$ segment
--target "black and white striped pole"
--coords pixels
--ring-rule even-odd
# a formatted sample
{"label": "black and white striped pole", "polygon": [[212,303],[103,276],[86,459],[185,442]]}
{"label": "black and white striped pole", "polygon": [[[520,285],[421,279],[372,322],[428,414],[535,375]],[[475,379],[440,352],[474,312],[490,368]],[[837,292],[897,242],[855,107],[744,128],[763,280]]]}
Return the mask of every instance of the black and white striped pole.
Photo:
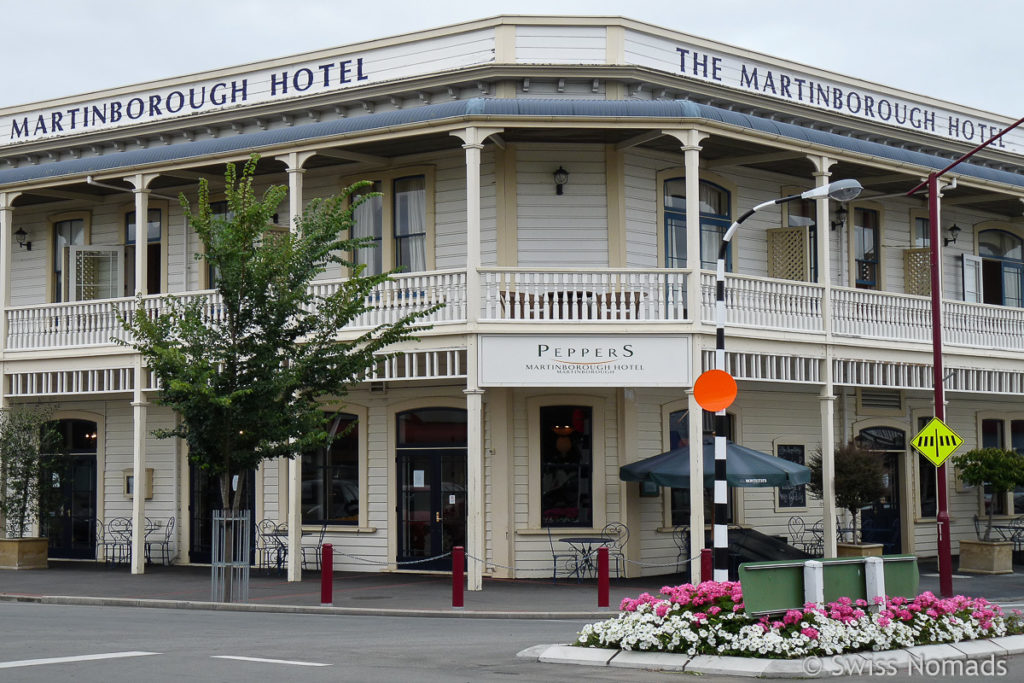
{"label": "black and white striped pole", "polygon": [[[716,337],[715,369],[726,374],[725,339],[724,328],[726,315],[725,280],[726,257],[729,244],[740,225],[753,214],[762,209],[800,199],[818,199],[826,197],[843,202],[856,198],[862,190],[861,183],[852,179],[843,179],[799,194],[783,197],[762,203],[747,211],[733,223],[722,237],[716,267],[716,305],[715,309]],[[723,408],[716,411],[714,445],[715,465],[713,542],[713,580],[717,582],[728,581],[727,479],[727,411]],[[827,235],[819,235],[819,239],[826,239]]]}

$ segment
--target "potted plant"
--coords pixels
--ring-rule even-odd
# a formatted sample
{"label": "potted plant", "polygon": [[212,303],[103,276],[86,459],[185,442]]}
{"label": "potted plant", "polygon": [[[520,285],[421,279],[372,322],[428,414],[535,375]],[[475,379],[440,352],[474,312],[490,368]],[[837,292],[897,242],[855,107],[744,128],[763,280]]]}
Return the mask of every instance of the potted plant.
{"label": "potted plant", "polygon": [[[837,555],[842,556],[860,556],[881,555],[883,545],[878,543],[859,543],[855,540],[861,537],[858,528],[858,515],[862,508],[880,499],[885,493],[883,464],[879,453],[861,446],[856,441],[852,440],[845,444],[837,446],[834,452],[834,487],[836,504],[851,514],[854,543],[837,543]],[[820,450],[810,456],[808,465],[811,470],[811,480],[807,486],[812,496],[821,499],[823,495],[823,477],[822,454]]]}
{"label": "potted plant", "polygon": [[49,421],[53,408],[37,407],[16,407],[0,410],[0,519],[3,532],[0,536],[0,568],[15,569],[47,568],[48,539],[38,536],[27,536],[55,503],[50,492],[48,467],[51,457],[59,451],[60,435]]}
{"label": "potted plant", "polygon": [[960,541],[959,571],[979,573],[1012,573],[1012,543],[1007,541],[992,541],[992,531],[996,497],[1024,485],[1024,457],[1015,451],[998,448],[980,448],[954,457],[953,462],[963,483],[979,487],[990,485],[992,500],[983,537],[977,540],[964,539]]}

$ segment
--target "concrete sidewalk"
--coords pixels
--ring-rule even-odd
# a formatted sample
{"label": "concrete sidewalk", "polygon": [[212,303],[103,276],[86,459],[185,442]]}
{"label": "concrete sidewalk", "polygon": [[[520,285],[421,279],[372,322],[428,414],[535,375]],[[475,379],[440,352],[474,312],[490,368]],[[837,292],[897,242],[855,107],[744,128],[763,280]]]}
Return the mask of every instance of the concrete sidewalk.
{"label": "concrete sidewalk", "polygon": [[[337,572],[334,576],[333,604],[336,612],[355,614],[418,614],[507,618],[607,618],[617,613],[617,607],[623,597],[634,597],[643,592],[657,594],[662,586],[686,582],[686,576],[679,574],[633,579],[612,579],[609,609],[597,607],[597,587],[594,581],[577,582],[561,579],[556,583],[543,579],[484,579],[483,591],[464,591],[464,609],[451,608],[451,575],[437,574]],[[145,575],[131,575],[125,567],[108,568],[98,563],[52,561],[48,570],[20,571],[0,570],[0,600],[29,600],[62,603],[117,604],[178,608],[236,609],[254,611],[320,611],[320,573],[307,571],[302,582],[289,582],[280,576],[267,576],[254,570],[250,578],[249,603],[226,606],[206,604],[210,601],[210,568],[194,566],[147,566]],[[961,594],[984,597],[998,603],[1019,605],[1024,602],[1024,572],[1007,575],[986,576],[954,574],[954,591]],[[920,565],[920,590],[939,593],[939,581],[935,564],[924,560]]]}

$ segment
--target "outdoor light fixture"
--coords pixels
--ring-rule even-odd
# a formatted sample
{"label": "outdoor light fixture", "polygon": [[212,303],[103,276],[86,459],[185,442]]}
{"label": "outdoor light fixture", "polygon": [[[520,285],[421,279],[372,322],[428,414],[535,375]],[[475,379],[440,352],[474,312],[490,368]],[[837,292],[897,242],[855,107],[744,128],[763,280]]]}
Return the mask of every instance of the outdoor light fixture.
{"label": "outdoor light fixture", "polygon": [[951,244],[956,244],[958,236],[962,230],[959,226],[954,223],[947,231],[949,238],[943,238],[944,246],[948,246]]}
{"label": "outdoor light fixture", "polygon": [[19,246],[31,252],[32,246],[31,241],[27,241],[27,233],[23,228],[19,228],[14,234],[14,236]]}
{"label": "outdoor light fixture", "polygon": [[831,221],[831,227],[833,231],[837,229],[845,227],[848,212],[844,205],[840,204],[836,209],[835,214],[835,220]]}
{"label": "outdoor light fixture", "polygon": [[563,186],[568,182],[569,172],[565,170],[562,166],[560,166],[553,174],[554,181],[556,186],[556,195],[563,195]]}

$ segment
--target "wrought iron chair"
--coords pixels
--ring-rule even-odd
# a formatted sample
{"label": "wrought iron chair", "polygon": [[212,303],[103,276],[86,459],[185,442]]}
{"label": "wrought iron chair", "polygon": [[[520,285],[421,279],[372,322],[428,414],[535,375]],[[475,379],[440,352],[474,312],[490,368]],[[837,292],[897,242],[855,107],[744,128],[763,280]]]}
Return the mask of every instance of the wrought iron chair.
{"label": "wrought iron chair", "polygon": [[319,571],[321,567],[322,548],[327,526],[325,522],[321,527],[318,540],[315,545],[302,545],[302,565],[304,569],[312,567]]}
{"label": "wrought iron chair", "polygon": [[257,568],[268,572],[273,569],[279,569],[282,561],[281,549],[282,545],[279,541],[278,523],[270,519],[263,519],[256,524],[256,540],[255,559]]}
{"label": "wrought iron chair", "polygon": [[567,571],[578,567],[578,556],[573,552],[561,552],[557,551],[554,545],[555,541],[550,527],[548,527],[547,532],[552,558],[552,579],[553,583],[557,583],[557,574],[560,562],[564,562]]}
{"label": "wrought iron chair", "polygon": [[794,515],[789,518],[788,523],[788,528],[789,542],[791,546],[807,551],[806,545],[807,541],[805,537],[807,533],[805,523],[802,517]]}
{"label": "wrought iron chair", "polygon": [[816,556],[822,556],[824,549],[824,525],[823,520],[818,519],[810,528],[810,536],[805,544],[805,551]]}
{"label": "wrought iron chair", "polygon": [[[152,563],[152,556],[154,547],[162,558],[162,563],[166,566],[171,565],[171,558],[170,549],[174,534],[175,522],[175,517],[171,516],[167,521],[163,528],[163,534],[152,540],[150,539],[148,530],[145,545],[146,559],[148,563]],[[158,526],[152,532],[156,533]]]}
{"label": "wrought iron chair", "polygon": [[115,517],[108,522],[104,536],[104,551],[107,565],[124,564],[130,564],[132,556],[132,519],[125,517]]}
{"label": "wrought iron chair", "polygon": [[624,547],[629,538],[629,531],[627,526],[619,522],[613,522],[606,525],[602,531],[602,536],[608,539],[607,545],[609,552],[609,561],[615,563],[615,576],[620,578],[623,574],[625,569],[625,562]]}
{"label": "wrought iron chair", "polygon": [[690,544],[689,529],[689,525],[680,525],[674,527],[672,533],[674,542],[677,548],[676,569],[677,573],[681,571],[681,566],[689,561]]}

